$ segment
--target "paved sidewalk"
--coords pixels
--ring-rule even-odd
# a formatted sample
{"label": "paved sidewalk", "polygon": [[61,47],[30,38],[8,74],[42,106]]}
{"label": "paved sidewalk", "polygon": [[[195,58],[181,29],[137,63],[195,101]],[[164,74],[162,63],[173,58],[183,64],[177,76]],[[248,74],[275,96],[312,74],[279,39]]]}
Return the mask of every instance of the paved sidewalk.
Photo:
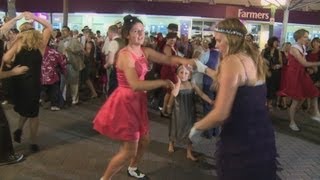
{"label": "paved sidewalk", "polygon": [[[41,122],[40,127],[39,143],[41,151],[35,154],[30,154],[28,147],[28,126],[24,130],[22,144],[15,144],[16,151],[27,154],[27,158],[24,162],[17,164],[4,166],[0,166],[0,180],[98,180],[103,173],[108,162],[114,153],[116,153],[119,147],[118,143],[110,140],[96,133],[92,128],[92,120],[103,101],[99,99],[94,99],[72,107],[55,112],[41,108],[40,115]],[[167,154],[167,128],[168,120],[160,117],[158,113],[150,110],[151,140],[152,140],[148,151],[145,155],[140,167],[145,172],[154,180],[212,180],[217,179],[215,171],[215,160],[213,156],[215,149],[215,139],[210,140],[204,139],[202,143],[195,146],[194,150],[196,151],[200,158],[200,162],[192,162],[186,159],[186,150],[180,146],[174,154]],[[279,155],[278,161],[281,165],[278,174],[279,178],[291,180],[297,179],[310,180],[308,179],[316,180],[320,179],[320,146],[297,138],[282,134],[276,133],[277,146]],[[18,116],[14,113],[10,105],[4,107],[10,123],[12,131],[17,123]],[[126,176],[125,168],[113,179],[118,180],[125,180],[133,179]]]}

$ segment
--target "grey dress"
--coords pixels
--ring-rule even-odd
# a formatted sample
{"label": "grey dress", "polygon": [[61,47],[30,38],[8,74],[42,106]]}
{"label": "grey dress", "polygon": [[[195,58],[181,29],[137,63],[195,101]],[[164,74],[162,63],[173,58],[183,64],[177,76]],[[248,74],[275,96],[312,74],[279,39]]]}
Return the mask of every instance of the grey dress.
{"label": "grey dress", "polygon": [[172,141],[179,143],[185,144],[189,142],[188,135],[196,119],[196,114],[194,94],[194,90],[192,89],[180,89],[178,95],[175,99],[173,110],[169,125],[169,140]]}

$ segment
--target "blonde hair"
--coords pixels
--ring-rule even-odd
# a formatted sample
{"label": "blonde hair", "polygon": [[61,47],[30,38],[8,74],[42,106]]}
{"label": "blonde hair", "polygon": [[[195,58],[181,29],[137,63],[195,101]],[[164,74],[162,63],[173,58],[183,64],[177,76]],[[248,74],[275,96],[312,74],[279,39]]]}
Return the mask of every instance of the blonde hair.
{"label": "blonde hair", "polygon": [[[260,80],[265,80],[268,68],[259,51],[253,44],[245,40],[245,35],[247,34],[247,30],[245,26],[241,23],[239,19],[235,18],[229,18],[231,19],[226,19],[218,23],[216,27],[217,31],[217,32],[224,33],[226,36],[228,43],[229,48],[227,53],[226,56],[228,56],[243,52],[244,53],[248,55],[253,61],[257,68],[257,78]],[[217,76],[219,76],[220,70],[220,68],[218,68]]]}
{"label": "blonde hair", "polygon": [[17,39],[20,39],[21,44],[22,44],[21,48],[24,48],[30,50],[35,49],[39,49],[42,45],[43,41],[43,37],[41,33],[33,28],[33,27],[32,23],[26,22],[19,26],[20,33],[18,35]]}

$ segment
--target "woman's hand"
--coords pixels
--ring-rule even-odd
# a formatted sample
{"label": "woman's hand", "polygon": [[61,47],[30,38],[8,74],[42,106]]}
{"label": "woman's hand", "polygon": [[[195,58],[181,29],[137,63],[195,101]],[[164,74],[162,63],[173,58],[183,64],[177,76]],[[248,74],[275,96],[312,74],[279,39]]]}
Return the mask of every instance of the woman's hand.
{"label": "woman's hand", "polygon": [[29,68],[26,66],[16,65],[18,66],[16,66],[11,70],[14,75],[18,75],[23,74],[27,72]]}
{"label": "woman's hand", "polygon": [[34,14],[30,12],[24,12],[23,15],[24,13],[24,17],[27,21],[32,22],[34,19]]}
{"label": "woman's hand", "polygon": [[193,143],[199,143],[201,140],[201,135],[203,131],[196,129],[195,125],[191,128],[188,138],[189,136],[190,141]]}
{"label": "woman's hand", "polygon": [[174,89],[175,86],[172,81],[168,80],[163,80],[163,87],[164,87],[168,89]]}
{"label": "woman's hand", "polygon": [[23,18],[24,16],[25,18],[25,13],[21,13],[20,15],[15,17],[16,22],[17,21]]}
{"label": "woman's hand", "polygon": [[202,62],[198,60],[194,60],[194,62],[196,66],[197,71],[201,73],[205,74],[205,72],[208,67],[202,63]]}

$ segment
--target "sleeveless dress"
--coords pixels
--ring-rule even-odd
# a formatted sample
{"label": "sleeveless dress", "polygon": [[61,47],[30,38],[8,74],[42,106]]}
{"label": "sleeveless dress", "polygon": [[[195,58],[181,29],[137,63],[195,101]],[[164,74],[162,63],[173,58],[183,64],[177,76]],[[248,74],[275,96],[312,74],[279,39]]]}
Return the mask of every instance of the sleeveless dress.
{"label": "sleeveless dress", "polygon": [[[320,97],[320,93],[319,91],[315,86],[310,76],[306,71],[304,66],[298,62],[298,61],[294,56],[289,53],[288,58],[288,64],[286,72],[286,81],[287,81],[284,86],[283,89],[280,90],[279,94],[290,97],[297,100],[302,100],[306,98]],[[303,54],[302,50],[300,50],[297,46],[297,48],[301,54]],[[292,47],[296,48],[294,46],[294,45]]]}
{"label": "sleeveless dress", "polygon": [[238,88],[230,115],[222,127],[221,138],[217,143],[217,149],[216,153],[217,161],[217,172],[219,179],[224,180],[276,180],[276,152],[274,131],[271,122],[266,105],[266,84],[255,86],[243,86]]}
{"label": "sleeveless dress", "polygon": [[188,135],[196,119],[196,114],[194,94],[194,90],[192,89],[180,89],[179,92],[178,96],[175,97],[174,105],[172,114],[169,125],[169,140],[172,141],[185,144],[189,142]]}
{"label": "sleeveless dress", "polygon": [[[177,65],[171,65],[163,64],[162,66],[161,64],[160,77],[161,79],[166,80],[166,79],[171,80],[174,84],[177,83],[177,79],[176,74]],[[177,55],[176,51],[175,51],[168,45],[165,46],[169,46],[171,49],[171,55],[173,56]],[[166,89],[167,93],[170,93],[171,91],[171,89]]]}
{"label": "sleeveless dress", "polygon": [[37,117],[39,113],[39,104],[41,85],[41,72],[42,56],[41,51],[37,49],[29,50],[22,48],[20,52],[16,54],[16,56],[13,65],[14,66],[20,65],[24,66],[28,66],[29,70],[25,74],[17,76],[12,77],[13,95],[14,110],[22,116],[31,118],[33,117]]}
{"label": "sleeveless dress", "polygon": [[276,65],[280,65],[280,55],[279,50],[275,49],[273,55],[270,48],[266,48],[264,52],[263,56],[267,61],[269,65],[269,67],[268,68],[271,74],[271,76],[266,78],[267,90],[267,98],[270,100],[275,98],[276,96],[277,91],[279,90],[281,77],[281,69],[274,69],[272,68]]}
{"label": "sleeveless dress", "polygon": [[[103,135],[107,136],[112,139],[124,141],[137,141],[141,136],[146,135],[149,131],[148,117],[147,110],[147,97],[145,91],[133,91],[128,83],[123,71],[117,68],[117,73],[118,87],[114,91],[109,97],[105,103],[98,112],[94,120],[94,129]],[[145,56],[139,57],[137,56],[127,48],[123,48],[119,53],[127,52],[131,55],[131,59],[135,65],[135,69],[140,80],[144,80],[146,74],[148,70],[148,64],[147,60]]]}

